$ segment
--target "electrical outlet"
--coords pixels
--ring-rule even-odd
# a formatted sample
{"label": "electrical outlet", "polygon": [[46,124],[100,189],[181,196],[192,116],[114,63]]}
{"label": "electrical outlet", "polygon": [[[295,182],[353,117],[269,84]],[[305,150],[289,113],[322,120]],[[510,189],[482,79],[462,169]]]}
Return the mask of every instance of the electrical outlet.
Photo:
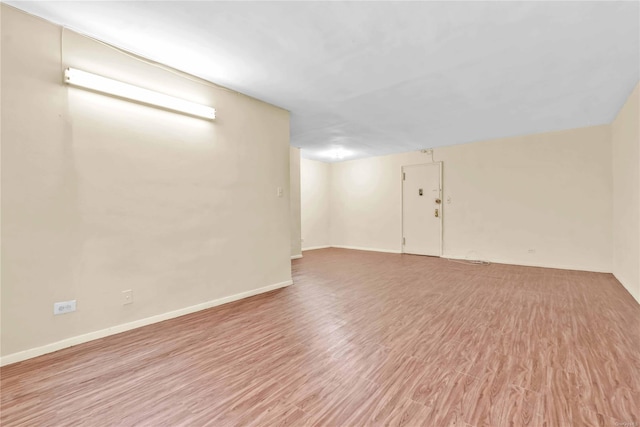
{"label": "electrical outlet", "polygon": [[69,300],[71,301],[58,302],[54,303],[54,315],[57,315],[64,314],[76,311],[76,300]]}
{"label": "electrical outlet", "polygon": [[132,304],[133,302],[133,297],[132,290],[124,290],[126,291],[122,291],[122,304],[125,305]]}
{"label": "electrical outlet", "polygon": [[281,187],[277,187],[277,197],[283,197],[283,188]]}

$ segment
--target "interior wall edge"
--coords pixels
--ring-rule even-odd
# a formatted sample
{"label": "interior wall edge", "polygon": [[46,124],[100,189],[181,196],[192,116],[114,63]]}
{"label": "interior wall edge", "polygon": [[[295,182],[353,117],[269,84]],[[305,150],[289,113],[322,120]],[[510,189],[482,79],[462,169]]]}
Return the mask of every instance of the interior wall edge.
{"label": "interior wall edge", "polygon": [[612,252],[612,272],[616,278],[640,304],[640,126],[640,84],[637,84],[624,103],[611,125],[612,155],[613,201],[612,232],[613,239]]}
{"label": "interior wall edge", "polygon": [[[492,263],[518,266],[533,267],[553,269],[579,271],[592,272],[597,273],[612,274],[611,269],[592,268],[582,265],[558,263],[559,264],[551,263],[543,263],[518,261],[501,258],[489,258],[480,260]],[[448,255],[444,254],[441,258],[455,260],[470,261],[470,259],[462,256]]]}
{"label": "interior wall edge", "polygon": [[213,300],[153,316],[84,334],[68,338],[52,343],[0,357],[0,366],[4,366],[40,356],[70,347],[91,341],[135,329],[178,317],[218,306],[292,285],[294,281],[291,279],[286,281],[266,286]]}
{"label": "interior wall edge", "polygon": [[[574,264],[554,263],[546,263],[526,262],[506,259],[504,258],[490,258],[488,259],[482,259],[482,261],[487,261],[491,263],[530,267],[544,268],[566,270],[592,272],[597,273],[612,274],[611,269],[591,268],[587,266]],[[302,250],[310,250],[330,248],[335,248],[355,250],[397,254],[404,254],[399,250],[376,248],[342,245],[331,245],[331,246],[311,248]],[[444,254],[439,258],[455,260],[468,261],[470,260],[463,256],[445,254]],[[404,255],[423,256],[423,255],[406,254]],[[624,282],[616,276],[616,277],[621,283]]]}
{"label": "interior wall edge", "polygon": [[299,259],[303,258],[303,255],[301,254],[295,254],[297,255],[292,255],[291,257],[292,261],[294,259]]}
{"label": "interior wall edge", "polygon": [[302,237],[301,220],[301,201],[300,153],[300,149],[292,146],[291,145],[289,151],[290,157],[289,161],[290,169],[290,201],[291,223],[291,259],[297,256],[301,256]]}
{"label": "interior wall edge", "polygon": [[[551,263],[529,262],[518,260],[514,260],[490,257],[482,260],[492,263],[519,266],[534,267],[566,270],[581,271],[612,274],[612,270],[604,268],[594,268],[584,265],[560,263]],[[342,245],[331,245],[326,248],[338,248],[356,250],[409,255],[418,256],[426,256],[424,255],[417,255],[405,253],[399,250]],[[464,256],[454,255],[444,253],[440,258],[447,259],[469,261],[470,259]],[[322,249],[322,247],[313,249]]]}
{"label": "interior wall edge", "polygon": [[303,246],[302,250],[303,252],[306,251],[321,249],[324,249],[332,247],[333,246],[327,245],[325,246],[316,246],[304,248]]}
{"label": "interior wall edge", "polygon": [[631,296],[640,304],[640,295],[630,291],[633,289],[632,282],[626,278],[622,277],[619,273],[615,272],[611,273],[620,283]]}
{"label": "interior wall edge", "polygon": [[302,158],[300,161],[300,190],[301,212],[301,246],[308,248],[311,247],[329,247],[331,242],[330,235],[330,177],[331,169],[330,164]]}
{"label": "interior wall edge", "polygon": [[379,248],[361,247],[357,246],[341,245],[332,245],[329,247],[337,248],[355,250],[367,251],[376,252],[389,253],[400,254],[403,253],[399,250],[385,249]]}

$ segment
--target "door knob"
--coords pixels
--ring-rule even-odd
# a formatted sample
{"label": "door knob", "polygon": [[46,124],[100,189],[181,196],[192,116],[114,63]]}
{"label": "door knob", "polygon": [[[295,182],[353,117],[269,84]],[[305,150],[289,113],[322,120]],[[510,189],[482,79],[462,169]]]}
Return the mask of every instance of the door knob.
{"label": "door knob", "polygon": [[435,200],[436,205],[437,204],[441,204],[441,198],[440,200],[439,198]]}

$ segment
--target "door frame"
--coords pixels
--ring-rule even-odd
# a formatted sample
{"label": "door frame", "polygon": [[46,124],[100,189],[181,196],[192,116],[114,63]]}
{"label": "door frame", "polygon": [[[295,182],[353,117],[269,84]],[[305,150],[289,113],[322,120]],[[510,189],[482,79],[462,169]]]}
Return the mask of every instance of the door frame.
{"label": "door frame", "polygon": [[439,197],[442,202],[440,205],[439,228],[440,243],[439,244],[439,253],[438,257],[443,257],[443,221],[444,211],[443,188],[443,161],[433,161],[435,162],[422,163],[405,165],[401,166],[400,180],[401,202],[401,235],[400,237],[401,253],[405,255],[404,234],[404,177],[405,167],[419,166],[426,165],[426,166],[433,165],[437,165],[439,172]]}

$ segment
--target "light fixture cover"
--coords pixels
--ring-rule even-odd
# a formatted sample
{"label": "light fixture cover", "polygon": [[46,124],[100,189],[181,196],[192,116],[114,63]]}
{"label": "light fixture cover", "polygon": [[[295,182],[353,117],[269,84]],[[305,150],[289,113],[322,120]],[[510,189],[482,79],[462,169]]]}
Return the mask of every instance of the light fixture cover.
{"label": "light fixture cover", "polygon": [[211,120],[215,119],[215,109],[211,107],[178,98],[108,78],[73,68],[66,68],[64,75],[65,82],[71,85],[80,87],[95,91],[153,106]]}
{"label": "light fixture cover", "polygon": [[338,147],[331,150],[327,151],[324,155],[331,158],[335,160],[341,160],[348,156],[349,156],[353,153],[341,147]]}

